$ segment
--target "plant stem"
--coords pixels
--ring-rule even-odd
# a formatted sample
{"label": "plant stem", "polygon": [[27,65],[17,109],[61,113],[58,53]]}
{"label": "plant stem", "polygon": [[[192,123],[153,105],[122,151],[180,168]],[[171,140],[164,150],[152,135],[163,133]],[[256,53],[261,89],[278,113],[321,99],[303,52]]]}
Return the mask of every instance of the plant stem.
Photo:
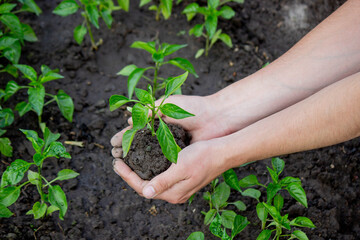
{"label": "plant stem", "polygon": [[38,178],[39,184],[37,185],[38,191],[41,197],[41,202],[42,204],[45,200],[44,194],[42,190],[42,182],[41,173],[42,163],[39,167],[38,165],[38,174],[39,174]]}
{"label": "plant stem", "polygon": [[154,78],[153,83],[154,81],[153,88],[153,96],[155,99],[155,94],[157,91],[158,84],[157,83],[158,75],[159,67],[159,63],[156,63],[155,68]]}
{"label": "plant stem", "polygon": [[45,106],[57,100],[54,98],[50,100],[43,105]]}
{"label": "plant stem", "polygon": [[92,32],[90,22],[88,18],[88,16],[85,17],[85,18],[88,31],[91,41],[92,47],[95,50],[99,49],[98,48],[95,42]]}
{"label": "plant stem", "polygon": [[156,21],[159,21],[160,19],[160,5],[159,5],[156,12]]}
{"label": "plant stem", "polygon": [[208,56],[209,46],[209,37],[210,36],[206,35],[206,41],[205,52],[205,56]]}

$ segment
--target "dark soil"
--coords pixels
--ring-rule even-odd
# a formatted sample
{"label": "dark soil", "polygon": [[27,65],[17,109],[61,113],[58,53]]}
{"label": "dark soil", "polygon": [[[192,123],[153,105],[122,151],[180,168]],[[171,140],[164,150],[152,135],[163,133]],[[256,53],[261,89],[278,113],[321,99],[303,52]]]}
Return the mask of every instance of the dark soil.
{"label": "dark soil", "polygon": [[[166,170],[170,167],[171,163],[163,154],[159,143],[156,137],[152,135],[151,130],[144,128],[135,134],[133,142],[127,155],[124,159],[124,162],[133,170],[144,180],[150,180],[154,177],[158,175]],[[190,137],[182,127],[177,125],[171,124],[167,124],[174,137],[176,142],[180,148],[184,148],[190,144]],[[159,128],[158,127],[159,121],[155,121],[155,129]]]}
{"label": "dark soil", "polygon": [[[170,20],[156,22],[154,13],[137,7],[139,1],[131,1],[130,13],[119,12],[115,14],[113,28],[109,31],[102,22],[102,29],[94,31],[95,38],[103,38],[104,43],[97,52],[91,52],[88,38],[83,46],[78,46],[73,39],[73,29],[82,22],[81,16],[75,15],[65,18],[50,13],[60,1],[37,0],[44,13],[39,16],[23,14],[23,20],[32,25],[40,41],[35,43],[27,43],[20,62],[40,69],[41,64],[46,64],[53,68],[59,68],[65,79],[46,84],[48,92],[55,94],[58,89],[64,89],[75,101],[74,123],[69,123],[63,118],[54,103],[46,107],[43,118],[51,130],[61,133],[60,141],[71,140],[86,142],[84,148],[67,145],[67,150],[72,154],[72,159],[49,160],[44,165],[44,175],[51,179],[60,169],[69,168],[81,173],[76,179],[59,183],[67,194],[69,208],[64,221],[58,219],[57,214],[42,220],[35,220],[25,214],[39,197],[32,185],[23,190],[17,203],[9,208],[17,214],[11,219],[0,219],[0,239],[103,239],[142,239],[185,239],[192,231],[203,231],[208,239],[216,239],[203,224],[203,216],[200,212],[208,209],[206,202],[202,199],[202,189],[191,204],[174,205],[158,200],[147,200],[139,196],[119,177],[113,172],[110,141],[114,134],[127,126],[128,113],[121,110],[110,112],[107,101],[112,94],[127,95],[126,78],[116,76],[116,72],[128,64],[147,67],[151,60],[149,54],[129,47],[134,40],[149,41],[158,36],[160,41],[180,44],[187,43],[188,47],[178,52],[177,57],[189,58],[201,78],[189,77],[183,89],[185,95],[206,95],[211,94],[256,71],[266,62],[275,60],[338,7],[344,0],[246,0],[244,5],[232,4],[237,14],[231,21],[219,20],[219,26],[232,37],[234,46],[231,50],[221,43],[215,44],[207,58],[194,59],[195,52],[204,45],[204,41],[186,35],[177,34],[182,30],[188,31],[200,18],[196,17],[190,25],[180,13],[188,1],[176,6]],[[360,179],[360,138],[345,143],[322,149],[282,156],[286,163],[285,175],[300,177],[308,197],[309,208],[305,209],[285,194],[284,212],[292,218],[300,214],[312,219],[317,228],[306,232],[311,240],[330,239],[352,240],[360,239]],[[37,115],[29,113],[17,119],[4,136],[11,138],[15,151],[14,158],[1,157],[0,173],[16,158],[31,161],[31,145],[17,129],[37,129]],[[234,193],[232,199],[242,199],[249,208],[243,214],[252,222],[237,239],[256,239],[259,229],[254,210],[257,202]],[[270,178],[265,169],[270,161],[266,160],[236,170],[240,178],[255,173],[265,184]],[[26,98],[26,93],[22,91],[8,101],[12,108],[17,102]],[[163,75],[173,76],[182,72],[170,67],[161,71]],[[14,78],[5,74],[0,74],[0,88]],[[144,86],[145,82],[140,82],[140,87]],[[15,80],[22,83],[27,80]]]}

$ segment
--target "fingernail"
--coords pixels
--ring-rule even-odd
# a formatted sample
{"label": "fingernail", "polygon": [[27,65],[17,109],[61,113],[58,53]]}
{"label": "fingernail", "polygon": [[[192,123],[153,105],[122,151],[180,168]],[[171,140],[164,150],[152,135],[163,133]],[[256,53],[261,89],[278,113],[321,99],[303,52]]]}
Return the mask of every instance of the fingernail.
{"label": "fingernail", "polygon": [[113,168],[114,167],[117,161],[117,159],[113,159],[112,164]]}
{"label": "fingernail", "polygon": [[152,186],[148,186],[144,188],[143,193],[143,194],[145,198],[153,198],[155,195],[155,191],[153,187]]}

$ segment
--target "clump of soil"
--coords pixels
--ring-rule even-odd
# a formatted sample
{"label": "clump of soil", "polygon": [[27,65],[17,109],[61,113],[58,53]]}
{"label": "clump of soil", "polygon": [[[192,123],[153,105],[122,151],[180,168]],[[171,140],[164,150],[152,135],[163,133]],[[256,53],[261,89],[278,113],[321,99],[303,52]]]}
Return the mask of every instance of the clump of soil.
{"label": "clump of soil", "polygon": [[[152,136],[151,132],[148,128],[144,128],[136,133],[128,153],[124,160],[124,162],[144,180],[150,180],[161,173],[165,171],[170,167],[171,163],[163,154],[160,146],[156,136]],[[176,142],[182,149],[190,144],[191,137],[180,125],[167,124],[174,137]],[[158,121],[155,122],[155,129],[159,128],[158,127]]]}

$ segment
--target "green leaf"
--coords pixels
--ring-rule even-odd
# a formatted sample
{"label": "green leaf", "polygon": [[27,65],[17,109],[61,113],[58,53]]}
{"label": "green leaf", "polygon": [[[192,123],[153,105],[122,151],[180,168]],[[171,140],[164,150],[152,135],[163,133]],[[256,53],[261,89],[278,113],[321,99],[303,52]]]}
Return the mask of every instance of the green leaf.
{"label": "green leaf", "polygon": [[238,201],[232,203],[228,203],[236,206],[238,210],[243,211],[245,211],[247,207],[246,206],[242,201],[238,200]]}
{"label": "green leaf", "polygon": [[212,15],[208,15],[210,16],[207,16],[205,23],[205,27],[207,31],[209,38],[212,39],[215,33],[216,32],[218,19],[217,16]]}
{"label": "green leaf", "polygon": [[224,232],[222,228],[221,221],[221,217],[218,215],[216,215],[216,216],[210,225],[210,227],[209,228],[211,233],[216,236],[224,240],[226,240],[223,238]]}
{"label": "green leaf", "polygon": [[30,25],[22,23],[21,26],[22,24],[22,29],[24,36],[24,40],[28,41],[29,42],[34,42],[38,41],[38,39],[34,31]]}
{"label": "green leaf", "polygon": [[307,208],[308,207],[307,202],[306,194],[304,190],[300,184],[296,182],[292,183],[290,183],[286,188],[290,195],[296,200],[300,203]]}
{"label": "green leaf", "polygon": [[316,228],[316,227],[313,223],[309,218],[300,216],[301,217],[297,217],[290,222],[290,225],[294,226],[303,227],[312,228]]}
{"label": "green leaf", "polygon": [[237,214],[233,211],[229,210],[224,210],[221,215],[221,218],[222,224],[225,228],[232,229],[233,227],[234,222],[236,215]]}
{"label": "green leaf", "polygon": [[12,64],[17,64],[19,61],[21,54],[21,46],[19,41],[16,41],[14,44],[7,48],[3,50],[3,54],[5,58],[9,60]]}
{"label": "green leaf", "polygon": [[230,195],[230,187],[224,182],[220,183],[215,189],[214,193],[211,194],[213,204],[216,209],[220,209],[228,200]]}
{"label": "green leaf", "polygon": [[63,219],[63,218],[66,213],[68,206],[65,193],[63,191],[59,185],[54,185],[56,186],[49,186],[49,201],[51,204],[52,205],[58,207],[60,212],[59,215],[59,217],[62,221]]}
{"label": "green leaf", "polygon": [[29,79],[32,82],[36,82],[37,80],[37,74],[35,70],[31,67],[27,65],[19,64],[14,64],[15,67],[21,71],[19,72],[22,72],[25,78]]}
{"label": "green leaf", "polygon": [[76,13],[80,6],[77,4],[76,0],[63,0],[53,11],[53,13],[64,17],[72,14]]}
{"label": "green leaf", "polygon": [[196,24],[194,27],[189,30],[189,34],[190,36],[193,35],[196,37],[200,37],[201,36],[203,32],[204,24]]}
{"label": "green leaf", "polygon": [[49,130],[50,129],[46,127],[44,133],[44,147],[45,151],[46,151],[49,145],[53,142],[54,142],[60,138],[60,134],[59,133],[55,134],[54,134]]}
{"label": "green leaf", "polygon": [[35,185],[39,185],[39,174],[36,172],[34,172],[30,170],[28,172],[28,180],[29,180],[31,184]]}
{"label": "green leaf", "polygon": [[281,186],[286,186],[290,184],[291,183],[296,182],[300,184],[301,184],[301,180],[298,178],[290,177],[286,177],[280,181],[279,184],[281,184]]}
{"label": "green leaf", "polygon": [[112,95],[109,100],[110,111],[114,111],[114,110],[131,101],[132,100],[130,100],[124,96],[120,95]]}
{"label": "green leaf", "polygon": [[110,30],[111,28],[111,26],[113,22],[113,18],[111,14],[112,12],[111,10],[104,8],[102,10],[101,8],[100,14],[105,23]]}
{"label": "green leaf", "polygon": [[211,8],[215,9],[219,6],[220,2],[220,0],[208,0],[208,6]]}
{"label": "green leaf", "polygon": [[227,6],[223,6],[219,11],[219,15],[224,18],[226,19],[230,19],[235,16],[235,12],[231,7]]}
{"label": "green leaf", "polygon": [[139,68],[136,65],[132,64],[130,65],[125,66],[122,70],[120,70],[117,74],[117,75],[128,76],[136,69]]}
{"label": "green leaf", "polygon": [[18,111],[20,116],[21,117],[27,113],[27,112],[31,111],[32,108],[30,104],[26,102],[23,101],[23,102],[18,103],[15,108],[14,110]]}
{"label": "green leaf", "polygon": [[146,70],[147,69],[141,68],[137,68],[129,75],[128,80],[128,89],[129,99],[131,99],[136,86],[142,76]]}
{"label": "green leaf", "polygon": [[34,219],[38,219],[42,218],[45,214],[46,213],[47,207],[46,203],[44,203],[37,202],[33,205],[32,212],[33,216],[34,214]]}
{"label": "green leaf", "polygon": [[175,44],[170,44],[172,45],[168,45],[165,49],[162,49],[164,54],[164,56],[166,56],[170,55],[175,52],[181,49],[186,47],[188,45],[186,44],[181,45]]}
{"label": "green leaf", "polygon": [[18,72],[17,67],[16,69],[13,65],[9,64],[3,69],[3,70],[11,75],[15,78],[18,78]]}
{"label": "green leaf", "polygon": [[34,110],[37,114],[39,116],[43,115],[42,114],[44,103],[45,94],[45,90],[44,86],[40,85],[38,85],[36,86],[28,89],[29,101],[29,103]]}
{"label": "green leaf", "polygon": [[11,140],[10,142],[9,138],[0,138],[0,150],[1,154],[2,154],[7,157],[12,157],[13,149],[11,145]]}
{"label": "green leaf", "polygon": [[153,0],[141,0],[140,3],[139,7],[140,6],[141,7],[151,2]]}
{"label": "green leaf", "polygon": [[168,127],[163,121],[160,117],[159,119],[159,126],[156,132],[156,135],[160,145],[163,153],[168,160],[173,163],[177,163],[178,153],[178,146],[175,141],[174,137]]}
{"label": "green leaf", "polygon": [[23,5],[22,9],[26,9],[24,10],[35,13],[37,15],[41,15],[39,14],[43,12],[42,11],[35,2],[34,0],[22,0],[21,3],[22,1],[24,5]]}
{"label": "green leaf", "polygon": [[258,203],[256,207],[257,215],[260,220],[263,224],[266,222],[268,214],[266,209],[264,205],[262,204],[264,203]]}
{"label": "green leaf", "polygon": [[166,83],[166,87],[165,92],[166,97],[168,97],[172,94],[179,88],[180,88],[182,84],[186,81],[188,74],[188,72],[185,72],[185,73],[179,76],[173,78],[169,81]]}
{"label": "green leaf", "polygon": [[8,187],[6,188],[1,188],[0,191],[0,205],[7,207],[11,205],[16,202],[20,195],[20,187]]}
{"label": "green leaf", "polygon": [[259,190],[250,188],[242,192],[242,195],[245,196],[251,197],[257,199],[259,202],[259,197],[261,196],[261,192]]}
{"label": "green leaf", "polygon": [[11,12],[16,6],[16,4],[6,3],[4,3],[0,5],[0,14],[7,13]]}
{"label": "green leaf", "polygon": [[267,203],[270,204],[271,204],[272,199],[273,199],[279,190],[281,190],[281,186],[278,184],[273,183],[269,183],[266,190],[267,192]]}
{"label": "green leaf", "polygon": [[239,186],[243,188],[247,188],[253,186],[259,185],[259,183],[257,177],[254,175],[249,175],[245,177],[239,181]]}
{"label": "green leaf", "polygon": [[144,128],[148,121],[148,119],[149,109],[139,103],[136,103],[132,109],[132,112],[133,128],[137,130]]}
{"label": "green leaf", "polygon": [[129,10],[129,0],[118,0],[118,4],[124,11],[128,12]]}
{"label": "green leaf", "polygon": [[13,214],[8,208],[1,204],[0,205],[0,218],[8,218],[12,216]]}
{"label": "green leaf", "polygon": [[250,223],[247,219],[247,218],[240,215],[236,215],[236,216],[233,223],[232,231],[231,235],[232,239],[244,229]]}
{"label": "green leaf", "polygon": [[282,159],[278,158],[272,158],[272,162],[271,160],[273,168],[276,171],[277,175],[280,175],[284,168],[285,164],[285,163]]}
{"label": "green leaf", "polygon": [[47,213],[45,214],[50,215],[54,212],[60,210],[58,207],[51,205],[49,208],[48,206]]}
{"label": "green leaf", "polygon": [[268,240],[271,236],[272,231],[268,229],[266,229],[262,231],[258,236],[256,240]]}
{"label": "green leaf", "polygon": [[142,49],[152,54],[156,53],[156,49],[150,44],[145,42],[140,41],[136,41],[129,47],[133,48]]}
{"label": "green leaf", "polygon": [[67,158],[71,158],[70,154],[66,151],[66,149],[61,142],[52,142],[48,148],[48,150],[43,154],[47,157],[45,158],[51,157],[61,158],[59,157]]}
{"label": "green leaf", "polygon": [[29,168],[32,165],[24,160],[18,159],[13,162],[7,168],[3,173],[1,180],[1,188],[3,188],[7,186],[13,186],[20,182],[23,178],[26,172]]}
{"label": "green leaf", "polygon": [[308,240],[308,238],[306,234],[302,231],[300,230],[295,230],[291,235],[292,238],[296,238],[300,240]]}
{"label": "green leaf", "polygon": [[65,180],[72,179],[78,176],[80,174],[70,169],[64,169],[60,171],[59,171],[57,175],[57,180]]}
{"label": "green leaf", "polygon": [[122,141],[123,155],[124,159],[126,157],[128,152],[129,152],[131,144],[135,135],[137,131],[136,129],[129,129],[124,133]]}
{"label": "green leaf", "polygon": [[244,0],[231,0],[234,2],[242,4],[244,3]]}
{"label": "green leaf", "polygon": [[72,98],[68,95],[62,90],[59,90],[56,96],[55,95],[55,99],[62,114],[69,122],[72,122],[73,119],[74,105]]}
{"label": "green leaf", "polygon": [[98,9],[96,5],[86,5],[85,9],[91,23],[98,29],[99,29],[99,24],[98,20],[99,18],[99,14]]}
{"label": "green leaf", "polygon": [[40,153],[35,153],[33,156],[33,160],[36,165],[39,166],[40,166],[46,157]]}
{"label": "green leaf", "polygon": [[204,219],[204,223],[205,225],[209,225],[213,220],[215,217],[217,212],[216,209],[210,209],[206,214]]}
{"label": "green leaf", "polygon": [[200,232],[193,232],[193,234],[192,232],[186,240],[204,240],[205,238],[204,233]]}
{"label": "green leaf", "polygon": [[200,49],[196,52],[195,57],[196,59],[202,56],[205,50],[202,48]]}
{"label": "green leaf", "polygon": [[51,70],[48,66],[44,65],[42,65],[41,68],[42,74],[40,78],[40,82],[43,83],[49,82],[50,81],[64,78],[65,77],[57,73],[58,71],[58,69]]}
{"label": "green leaf", "polygon": [[4,36],[0,38],[0,50],[2,50],[6,48],[11,47],[14,43],[18,41],[18,39],[16,38],[10,37],[8,36]]}
{"label": "green leaf", "polygon": [[21,23],[18,17],[15,15],[11,13],[5,13],[0,16],[0,20],[6,27],[10,29],[10,30],[15,36],[21,40],[25,37],[24,36]]}
{"label": "green leaf", "polygon": [[273,218],[279,220],[277,221],[281,221],[281,219],[282,219],[280,214],[274,206],[269,205],[265,203],[263,203],[264,206],[266,210]]}
{"label": "green leaf", "polygon": [[160,5],[161,11],[163,15],[166,20],[171,16],[172,8],[172,0],[160,0]]}
{"label": "green leaf", "polygon": [[28,130],[20,129],[20,131],[22,131],[30,142],[32,143],[33,147],[34,148],[36,152],[41,152],[41,150],[44,145],[44,141],[40,138],[38,136],[37,132],[36,132],[32,130]]}
{"label": "green leaf", "polygon": [[221,35],[220,33],[219,39],[223,41],[228,47],[232,48],[233,44],[232,46],[232,41],[229,35],[228,35],[224,33],[222,33]]}
{"label": "green leaf", "polygon": [[188,112],[174,104],[170,103],[166,103],[166,104],[160,106],[160,109],[163,114],[169,117],[176,119],[182,119],[190,117],[195,116],[195,115]]}
{"label": "green leaf", "polygon": [[8,99],[9,98],[14,94],[20,89],[20,86],[14,81],[9,81],[6,86],[5,90],[6,96],[4,97],[4,101],[7,101]]}
{"label": "green leaf", "polygon": [[11,125],[13,123],[14,119],[14,115],[11,109],[10,108],[0,109],[0,128],[4,128]]}
{"label": "green leaf", "polygon": [[238,183],[238,179],[236,174],[234,170],[232,169],[230,169],[228,170],[222,174],[224,179],[227,184],[227,185],[236,190],[240,192],[242,191]]}
{"label": "green leaf", "polygon": [[135,88],[135,94],[138,99],[139,99],[142,104],[153,104],[154,102],[154,100],[152,96],[149,92],[146,91],[141,89]]}
{"label": "green leaf", "polygon": [[190,3],[192,4],[188,4],[184,9],[182,12],[182,14],[192,13],[196,13],[199,7],[198,3]]}
{"label": "green leaf", "polygon": [[281,212],[281,210],[284,204],[284,200],[282,196],[278,194],[278,196],[277,194],[274,198],[273,206],[274,205],[277,210],[277,211]]}
{"label": "green leaf", "polygon": [[187,71],[192,74],[197,78],[199,77],[195,71],[195,70],[191,62],[186,59],[177,57],[178,58],[174,58],[168,61],[168,63],[178,67],[186,71]]}
{"label": "green leaf", "polygon": [[153,61],[157,63],[162,63],[164,60],[164,54],[162,53],[157,53],[157,52],[153,54],[152,57]]}
{"label": "green leaf", "polygon": [[277,172],[272,169],[268,167],[267,168],[267,169],[269,172],[272,179],[274,183],[278,183],[278,176]]}
{"label": "green leaf", "polygon": [[76,42],[80,45],[81,45],[87,32],[87,28],[86,27],[82,25],[78,25],[74,30],[73,36]]}

